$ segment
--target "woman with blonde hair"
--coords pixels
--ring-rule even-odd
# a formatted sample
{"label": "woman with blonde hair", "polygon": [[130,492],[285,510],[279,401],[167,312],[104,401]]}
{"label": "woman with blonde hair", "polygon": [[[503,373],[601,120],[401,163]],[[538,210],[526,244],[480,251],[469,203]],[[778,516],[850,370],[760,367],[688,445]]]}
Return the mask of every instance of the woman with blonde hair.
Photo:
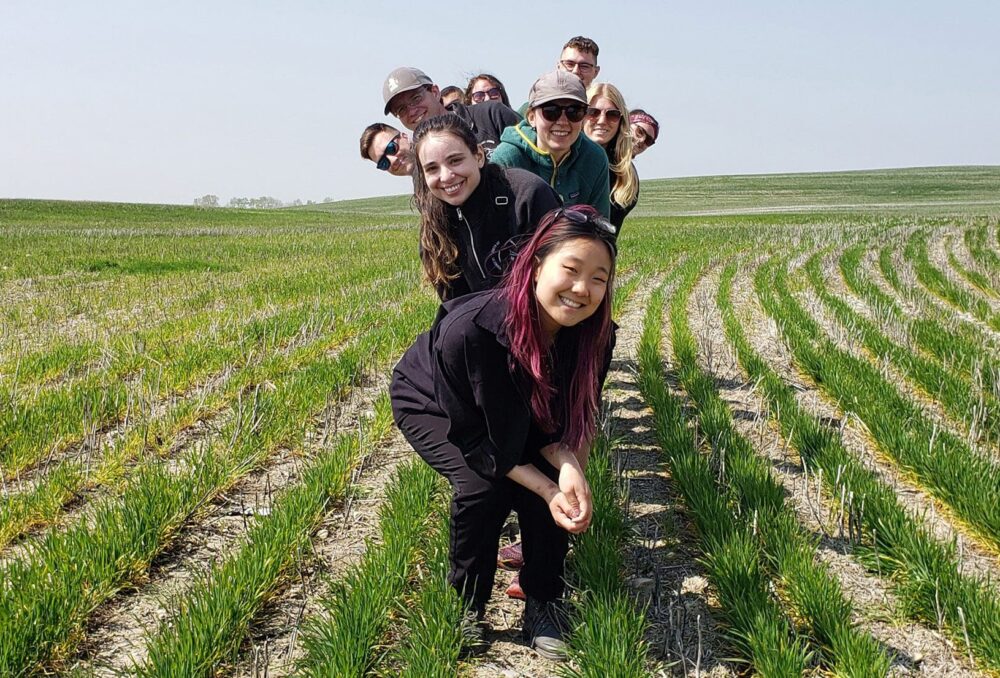
{"label": "woman with blonde hair", "polygon": [[623,96],[615,86],[608,83],[594,83],[588,91],[588,109],[584,124],[584,134],[605,150],[608,158],[611,206],[610,221],[620,229],[625,218],[637,203],[639,191],[639,180],[633,161],[634,154],[632,139],[628,125],[629,113]]}

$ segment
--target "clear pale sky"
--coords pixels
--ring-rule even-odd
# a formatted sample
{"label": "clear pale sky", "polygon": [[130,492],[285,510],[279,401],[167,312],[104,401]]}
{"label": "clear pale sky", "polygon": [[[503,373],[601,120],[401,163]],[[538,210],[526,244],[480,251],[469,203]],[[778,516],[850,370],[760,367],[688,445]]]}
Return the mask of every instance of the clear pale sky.
{"label": "clear pale sky", "polygon": [[381,81],[396,65],[418,66],[442,86],[462,83],[480,69],[497,74],[519,105],[536,76],[553,68],[565,40],[581,33],[600,44],[601,79],[618,85],[630,106],[650,110],[662,124],[659,142],[635,163],[642,178],[960,164],[1000,164],[1000,2],[689,2],[555,2],[423,3],[308,1],[137,1],[1,0],[0,13],[0,197],[77,199],[190,204],[196,196],[272,196],[284,201],[340,199],[409,192],[409,180],[384,175],[359,156],[358,139],[365,125],[383,119]]}

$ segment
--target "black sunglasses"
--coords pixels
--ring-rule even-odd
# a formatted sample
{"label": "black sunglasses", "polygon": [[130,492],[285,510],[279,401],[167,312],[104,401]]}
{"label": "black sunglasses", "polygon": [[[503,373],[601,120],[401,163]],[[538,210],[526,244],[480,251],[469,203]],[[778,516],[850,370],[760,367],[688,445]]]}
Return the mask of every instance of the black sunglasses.
{"label": "black sunglasses", "polygon": [[620,121],[622,117],[622,112],[617,109],[602,109],[595,107],[588,107],[587,112],[587,116],[594,119],[599,119],[602,114],[610,121]]}
{"label": "black sunglasses", "polygon": [[384,171],[386,171],[390,169],[392,162],[387,156],[399,154],[399,148],[398,139],[402,136],[399,132],[386,146],[383,153],[376,163],[377,169]]}
{"label": "black sunglasses", "polygon": [[486,98],[493,99],[500,99],[502,92],[499,87],[493,87],[487,90],[472,92],[471,97],[473,102],[480,103],[486,100]]}
{"label": "black sunglasses", "polygon": [[540,105],[541,114],[548,122],[557,122],[564,112],[569,121],[575,123],[581,121],[587,112],[587,107],[578,103],[563,105],[552,103]]}

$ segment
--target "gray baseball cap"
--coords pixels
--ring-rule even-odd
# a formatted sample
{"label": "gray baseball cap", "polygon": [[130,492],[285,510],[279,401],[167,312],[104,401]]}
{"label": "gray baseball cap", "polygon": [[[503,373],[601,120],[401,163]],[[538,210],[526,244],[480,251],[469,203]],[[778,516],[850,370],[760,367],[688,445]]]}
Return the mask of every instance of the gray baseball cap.
{"label": "gray baseball cap", "polygon": [[385,105],[384,114],[389,115],[389,103],[394,96],[401,93],[411,91],[426,85],[433,85],[433,81],[421,70],[411,67],[399,67],[392,71],[385,80],[383,86],[383,97]]}
{"label": "gray baseball cap", "polygon": [[581,79],[571,72],[560,70],[554,70],[539,77],[532,86],[528,98],[529,109],[555,100],[568,99],[587,105],[586,90]]}

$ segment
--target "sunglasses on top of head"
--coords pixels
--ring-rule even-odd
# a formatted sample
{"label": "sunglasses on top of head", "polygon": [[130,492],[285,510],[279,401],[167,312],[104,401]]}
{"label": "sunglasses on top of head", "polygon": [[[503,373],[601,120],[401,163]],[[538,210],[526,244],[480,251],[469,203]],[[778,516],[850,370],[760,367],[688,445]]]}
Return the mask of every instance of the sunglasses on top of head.
{"label": "sunglasses on top of head", "polygon": [[401,133],[398,133],[386,146],[384,151],[376,163],[377,169],[384,171],[388,171],[392,165],[392,161],[387,156],[399,154],[399,146],[398,141],[401,137]]}
{"label": "sunglasses on top of head", "polygon": [[548,103],[540,106],[541,115],[549,122],[557,122],[564,113],[569,121],[573,123],[580,122],[586,114],[587,108],[584,104],[574,103],[564,105],[553,103]]}
{"label": "sunglasses on top of head", "polygon": [[564,217],[573,223],[578,225],[589,224],[594,227],[595,232],[602,233],[613,237],[617,237],[617,227],[611,223],[608,219],[601,215],[590,215],[580,211],[576,210],[572,207],[559,208],[555,215],[555,220]]}
{"label": "sunglasses on top of head", "polygon": [[502,92],[499,87],[493,87],[487,90],[472,92],[471,97],[472,101],[479,103],[483,102],[488,98],[492,100],[496,100],[501,98]]}

